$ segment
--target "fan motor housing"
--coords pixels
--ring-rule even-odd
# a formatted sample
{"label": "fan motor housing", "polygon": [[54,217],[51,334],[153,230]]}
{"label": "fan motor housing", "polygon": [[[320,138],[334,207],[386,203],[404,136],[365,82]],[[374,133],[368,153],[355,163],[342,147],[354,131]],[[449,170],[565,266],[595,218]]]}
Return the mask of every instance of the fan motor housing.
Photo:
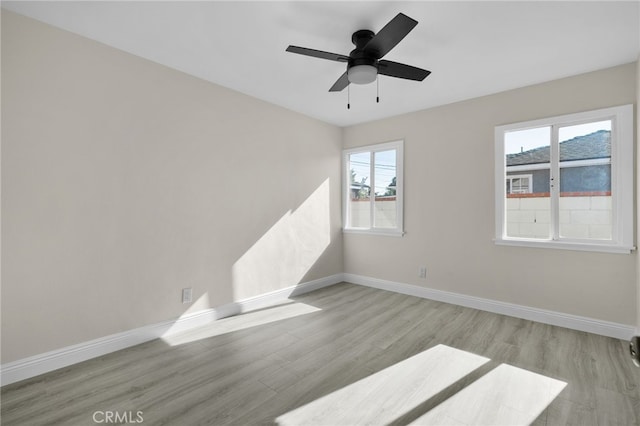
{"label": "fan motor housing", "polygon": [[356,47],[356,49],[363,49],[366,44],[372,39],[375,34],[372,30],[358,30],[352,34],[352,42]]}
{"label": "fan motor housing", "polygon": [[370,52],[365,51],[364,48],[367,44],[375,35],[374,31],[366,30],[358,30],[352,34],[352,41],[356,48],[350,52],[347,70],[354,66],[365,65],[373,66],[378,70],[378,59]]}
{"label": "fan motor housing", "polygon": [[350,57],[348,62],[348,66],[347,69],[348,69],[354,66],[361,65],[369,65],[374,67],[378,70],[378,64],[376,59],[375,58],[367,57]]}

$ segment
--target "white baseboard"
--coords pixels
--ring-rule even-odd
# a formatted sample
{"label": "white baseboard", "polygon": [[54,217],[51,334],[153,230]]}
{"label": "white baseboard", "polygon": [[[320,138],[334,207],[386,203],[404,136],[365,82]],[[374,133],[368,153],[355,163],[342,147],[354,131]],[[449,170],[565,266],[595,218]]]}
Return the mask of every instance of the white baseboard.
{"label": "white baseboard", "polygon": [[346,282],[394,292],[453,304],[510,316],[587,332],[625,340],[629,340],[635,334],[635,327],[633,326],[600,320],[553,311],[535,308],[487,299],[464,295],[456,293],[433,289],[358,275],[345,273],[343,278]]}
{"label": "white baseboard", "polygon": [[149,325],[70,346],[0,365],[0,382],[2,386],[26,379],[61,368],[155,339],[184,331],[207,324],[218,319],[269,306],[283,301],[291,297],[312,291],[341,282],[344,274],[338,274],[303,283],[254,297],[186,315],[176,319]]}
{"label": "white baseboard", "polygon": [[266,307],[275,304],[292,297],[320,289],[343,281],[343,274],[339,273],[331,276],[303,283],[257,296],[233,303],[240,310],[232,312],[232,315]]}

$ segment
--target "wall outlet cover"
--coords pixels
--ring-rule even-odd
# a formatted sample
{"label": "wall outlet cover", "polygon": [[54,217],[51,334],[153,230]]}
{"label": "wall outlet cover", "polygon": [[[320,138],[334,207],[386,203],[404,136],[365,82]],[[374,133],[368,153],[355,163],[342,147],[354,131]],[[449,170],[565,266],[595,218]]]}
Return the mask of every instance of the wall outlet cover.
{"label": "wall outlet cover", "polygon": [[182,303],[192,303],[192,288],[183,288],[182,291]]}

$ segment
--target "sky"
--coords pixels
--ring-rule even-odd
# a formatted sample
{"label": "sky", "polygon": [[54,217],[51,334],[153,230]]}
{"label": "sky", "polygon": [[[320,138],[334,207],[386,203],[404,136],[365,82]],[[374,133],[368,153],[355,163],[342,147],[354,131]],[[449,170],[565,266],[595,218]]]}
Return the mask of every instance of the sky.
{"label": "sky", "polygon": [[[505,154],[510,154],[550,145],[550,126],[509,132],[505,133]],[[603,121],[563,127],[559,128],[559,138],[560,142],[568,140],[578,136],[590,134],[598,130],[611,130],[611,120]]]}
{"label": "sky", "polygon": [[[386,192],[386,188],[391,182],[396,175],[396,156],[395,150],[375,152],[376,171],[375,182],[375,193],[381,195]],[[369,156],[370,152],[365,152],[351,155],[350,162],[351,167],[356,173],[355,181],[360,182],[363,177],[367,177],[365,183],[370,185],[371,181],[369,167],[370,161]]]}

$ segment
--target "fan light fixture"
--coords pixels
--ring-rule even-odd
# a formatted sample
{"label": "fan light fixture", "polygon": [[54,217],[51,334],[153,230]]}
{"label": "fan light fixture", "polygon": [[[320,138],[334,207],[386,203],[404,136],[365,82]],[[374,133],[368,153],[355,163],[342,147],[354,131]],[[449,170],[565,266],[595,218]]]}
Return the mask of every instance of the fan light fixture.
{"label": "fan light fixture", "polygon": [[376,80],[378,71],[376,67],[371,65],[356,65],[348,68],[348,79],[350,83],[359,84],[367,84],[372,82]]}

